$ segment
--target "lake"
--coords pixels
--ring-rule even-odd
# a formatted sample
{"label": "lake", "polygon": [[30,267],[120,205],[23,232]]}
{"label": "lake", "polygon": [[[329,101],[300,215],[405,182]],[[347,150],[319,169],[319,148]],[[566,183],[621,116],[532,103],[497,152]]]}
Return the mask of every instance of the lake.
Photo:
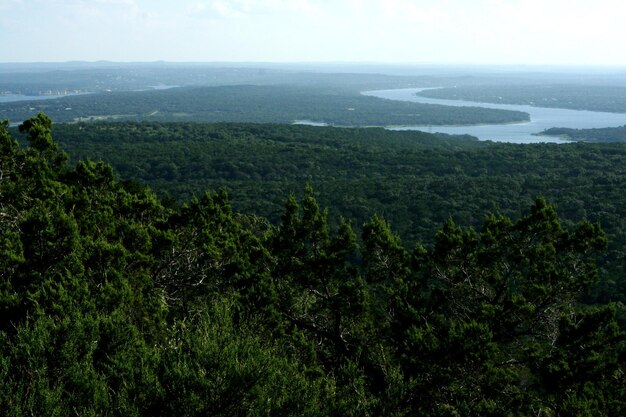
{"label": "lake", "polygon": [[518,123],[462,126],[408,126],[386,127],[391,130],[416,130],[454,134],[468,134],[483,140],[490,140],[499,142],[522,143],[564,143],[560,138],[533,135],[551,127],[588,128],[616,127],[626,125],[626,114],[536,107],[525,105],[517,105],[482,103],[468,101],[436,99],[419,96],[415,94],[428,88],[408,88],[402,89],[367,91],[361,94],[385,99],[451,106],[470,107],[478,107],[519,111],[529,113],[531,121]]}

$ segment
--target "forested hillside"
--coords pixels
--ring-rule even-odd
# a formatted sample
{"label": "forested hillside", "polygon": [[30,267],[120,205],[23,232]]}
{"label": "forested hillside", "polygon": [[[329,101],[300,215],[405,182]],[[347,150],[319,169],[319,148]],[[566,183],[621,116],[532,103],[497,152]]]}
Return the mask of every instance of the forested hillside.
{"label": "forested hillside", "polygon": [[332,86],[308,85],[281,85],[267,86],[249,85],[173,88],[164,90],[142,91],[124,91],[70,96],[57,99],[0,103],[0,119],[23,120],[44,111],[58,122],[92,121],[103,120],[225,122],[291,123],[301,119],[342,126],[433,125],[447,125],[520,122],[528,120],[528,113],[476,107],[464,108],[387,100],[363,95],[351,88]]}
{"label": "forested hillside", "polygon": [[357,230],[376,213],[383,215],[411,248],[416,242],[431,243],[439,227],[450,218],[462,225],[479,227],[487,214],[498,212],[514,218],[520,217],[540,194],[556,205],[566,224],[573,227],[582,217],[600,223],[609,237],[609,252],[602,262],[602,279],[593,296],[626,302],[626,172],[624,168],[626,149],[625,145],[555,144],[520,145],[482,142],[467,137],[437,136],[421,132],[393,132],[382,129],[344,129],[301,126],[235,124],[174,124],[140,123],[104,124],[56,125],[55,136],[74,159],[101,159],[111,163],[121,177],[150,184],[158,194],[184,202],[206,191],[227,188],[234,208],[238,211],[264,216],[276,225],[282,215],[284,198],[289,193],[300,195],[308,183],[313,187],[321,204],[329,209],[331,222],[336,223],[341,216],[351,220]]}
{"label": "forested hillside", "polygon": [[604,128],[582,129],[558,128],[557,127],[548,129],[540,133],[541,135],[554,136],[559,136],[569,140],[596,143],[611,143],[618,142],[622,143],[626,142],[626,126],[619,127],[610,127]]}
{"label": "forested hillside", "polygon": [[[73,163],[52,139],[50,118],[42,114],[21,124],[27,145],[21,146],[8,131],[8,122],[0,125],[0,407],[4,415],[215,416],[315,415],[474,416],[531,415],[571,416],[590,415],[617,416],[626,412],[625,334],[614,319],[622,307],[603,303],[583,304],[580,300],[598,278],[595,262],[603,256],[608,241],[598,224],[585,221],[562,223],[553,205],[539,197],[518,216],[487,215],[477,229],[462,227],[449,218],[424,246],[418,243],[409,250],[384,217],[371,215],[356,234],[349,217],[331,222],[309,187],[300,199],[287,195],[279,221],[274,224],[262,217],[232,209],[226,192],[202,193],[180,205],[162,202],[148,187],[117,179],[107,163],[84,161]],[[459,151],[471,156],[472,147],[454,151],[455,140],[439,147],[425,137],[419,151],[449,157]],[[620,148],[596,149],[590,159],[619,157]],[[567,159],[576,147],[554,147]],[[501,156],[496,148],[480,145],[479,149]],[[117,125],[114,130],[132,129],[132,125]],[[235,129],[223,126],[199,129]],[[260,127],[242,126],[243,132]]]}
{"label": "forested hillside", "polygon": [[552,81],[552,83],[535,85],[527,83],[520,84],[476,85],[459,86],[454,88],[430,89],[421,92],[418,94],[426,97],[491,103],[514,104],[521,104],[542,107],[622,113],[626,112],[626,87],[621,83],[616,85],[572,84],[564,84]]}

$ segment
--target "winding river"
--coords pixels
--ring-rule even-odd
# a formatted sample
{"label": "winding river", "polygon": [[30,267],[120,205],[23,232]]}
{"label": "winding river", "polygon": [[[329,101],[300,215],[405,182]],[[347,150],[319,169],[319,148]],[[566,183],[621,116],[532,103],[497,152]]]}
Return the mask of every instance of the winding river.
{"label": "winding river", "polygon": [[361,94],[385,99],[451,106],[472,107],[479,107],[521,111],[529,114],[531,120],[527,122],[506,124],[498,124],[459,126],[413,126],[387,127],[392,130],[420,130],[430,132],[439,132],[451,134],[467,134],[477,137],[481,140],[516,143],[540,143],[544,142],[557,143],[564,143],[560,138],[533,135],[551,127],[584,128],[591,128],[614,127],[626,125],[626,114],[536,107],[525,105],[514,105],[485,103],[457,100],[434,99],[415,95],[427,88],[408,88],[401,89],[366,91]]}

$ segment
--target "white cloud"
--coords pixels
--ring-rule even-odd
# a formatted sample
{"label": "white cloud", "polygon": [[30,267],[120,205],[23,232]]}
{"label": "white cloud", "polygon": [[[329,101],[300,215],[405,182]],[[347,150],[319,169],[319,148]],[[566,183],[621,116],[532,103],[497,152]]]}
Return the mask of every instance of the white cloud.
{"label": "white cloud", "polygon": [[[1,60],[21,59],[36,60],[53,56],[57,59],[107,59],[250,60],[313,61],[346,60],[424,62],[593,63],[626,63],[626,58],[619,52],[626,37],[626,2],[618,0],[323,0],[0,0]],[[42,45],[38,52],[32,45]]]}

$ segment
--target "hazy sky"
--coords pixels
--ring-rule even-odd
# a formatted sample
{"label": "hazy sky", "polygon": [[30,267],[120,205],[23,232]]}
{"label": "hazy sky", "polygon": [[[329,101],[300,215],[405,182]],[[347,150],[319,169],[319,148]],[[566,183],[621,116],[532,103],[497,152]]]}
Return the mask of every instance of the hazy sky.
{"label": "hazy sky", "polygon": [[353,61],[414,63],[462,63],[626,65],[626,2],[621,0],[126,0],[0,0],[0,62],[95,60],[130,61],[235,61],[302,62]]}

